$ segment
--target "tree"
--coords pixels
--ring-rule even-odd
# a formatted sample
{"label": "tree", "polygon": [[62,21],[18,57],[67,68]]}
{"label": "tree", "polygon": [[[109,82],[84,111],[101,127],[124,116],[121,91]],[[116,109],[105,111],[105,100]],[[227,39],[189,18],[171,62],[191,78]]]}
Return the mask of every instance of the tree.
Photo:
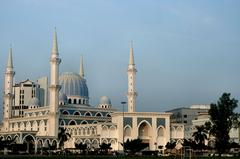
{"label": "tree", "polygon": [[78,144],[76,142],[75,144],[75,148],[79,149],[84,155],[87,149],[87,144],[83,144],[82,142]]}
{"label": "tree", "polygon": [[107,144],[105,143],[103,143],[99,145],[100,151],[101,152],[104,154],[108,154],[106,153],[113,148],[111,148],[111,143]]}
{"label": "tree", "polygon": [[66,142],[70,137],[71,139],[71,135],[70,134],[66,132],[66,128],[62,128],[62,127],[58,130],[60,130],[58,134],[59,146],[63,151],[64,147],[64,142]]}
{"label": "tree", "polygon": [[197,131],[192,134],[194,135],[191,135],[195,138],[194,139],[199,146],[200,150],[201,149],[205,146],[205,140],[207,140],[207,135],[208,131],[206,130],[204,125],[200,125],[202,126],[196,126]]}
{"label": "tree", "polygon": [[171,149],[171,150],[175,148],[176,146],[176,141],[170,140],[172,141],[170,141],[165,145],[166,149]]}
{"label": "tree", "polygon": [[131,140],[128,139],[125,143],[124,141],[124,144],[121,144],[124,146],[124,150],[130,152],[131,154],[135,154],[135,153],[140,151],[148,147],[150,145],[146,143],[143,143],[141,139],[137,139]]}
{"label": "tree", "polygon": [[221,154],[227,151],[229,146],[229,139],[230,139],[229,135],[229,131],[233,128],[234,124],[238,117],[238,114],[234,112],[234,109],[237,108],[238,104],[238,100],[235,99],[230,97],[232,95],[229,93],[223,93],[221,97],[219,99],[217,103],[218,104],[212,104],[211,103],[209,112],[211,123],[212,123],[212,127],[210,131],[213,136],[215,137],[216,143],[216,148],[219,154]]}

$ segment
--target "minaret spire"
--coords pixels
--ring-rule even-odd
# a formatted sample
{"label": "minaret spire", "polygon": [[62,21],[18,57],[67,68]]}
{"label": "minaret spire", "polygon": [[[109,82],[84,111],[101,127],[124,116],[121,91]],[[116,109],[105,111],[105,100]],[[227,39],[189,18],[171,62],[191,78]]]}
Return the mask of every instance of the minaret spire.
{"label": "minaret spire", "polygon": [[14,70],[13,69],[12,49],[12,47],[10,46],[8,58],[6,67],[5,76],[4,93],[4,107],[3,112],[4,110],[3,118],[4,122],[4,129],[5,131],[9,131],[9,120],[12,116],[12,108],[14,95],[13,94],[13,78],[15,74]]}
{"label": "minaret spire", "polygon": [[61,87],[59,84],[59,66],[61,62],[61,60],[59,57],[58,49],[57,36],[56,27],[55,30],[53,39],[53,43],[50,60],[50,75],[51,75],[49,92],[50,98],[50,102],[49,100],[50,106],[50,114],[51,114],[49,118],[48,132],[50,136],[58,137],[57,136],[58,130],[58,118],[59,96],[59,91]]}
{"label": "minaret spire", "polygon": [[52,53],[51,51],[52,55],[56,55],[54,56],[58,55],[58,48],[57,35],[56,26],[55,28],[53,40]]}
{"label": "minaret spire", "polygon": [[136,65],[134,64],[134,60],[133,47],[133,41],[131,41],[130,44],[130,54],[129,61],[129,65]]}
{"label": "minaret spire", "polygon": [[9,53],[8,57],[7,68],[13,68],[13,64],[12,55],[12,46],[10,45]]}
{"label": "minaret spire", "polygon": [[83,60],[83,56],[81,56],[80,67],[80,75],[83,79],[84,77],[84,67]]}
{"label": "minaret spire", "polygon": [[136,90],[135,86],[136,76],[136,72],[137,72],[134,61],[133,47],[133,43],[131,40],[129,61],[128,69],[127,74],[128,72],[128,91],[127,95],[128,99],[128,112],[135,112],[136,102],[137,93]]}

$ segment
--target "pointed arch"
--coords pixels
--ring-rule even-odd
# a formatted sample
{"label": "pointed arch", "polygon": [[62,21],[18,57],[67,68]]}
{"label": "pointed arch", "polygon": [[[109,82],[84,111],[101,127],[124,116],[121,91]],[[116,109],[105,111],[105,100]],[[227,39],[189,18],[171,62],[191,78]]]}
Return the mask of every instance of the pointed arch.
{"label": "pointed arch", "polygon": [[92,116],[92,113],[88,111],[86,112],[85,112],[84,116]]}
{"label": "pointed arch", "polygon": [[93,139],[92,142],[92,148],[95,148],[93,149],[98,148],[99,148],[99,141],[97,139]]}
{"label": "pointed arch", "polygon": [[89,139],[85,139],[84,142],[87,146],[87,148],[90,148],[91,146],[91,141]]}
{"label": "pointed arch", "polygon": [[26,129],[27,131],[31,131],[31,123],[28,121],[26,124]]}
{"label": "pointed arch", "polygon": [[70,120],[68,124],[69,125],[77,125],[77,122],[74,120]]}
{"label": "pointed arch", "polygon": [[83,120],[83,122],[82,120],[80,124],[87,124],[89,123],[85,120]]}
{"label": "pointed arch", "polygon": [[95,116],[100,117],[102,117],[103,116],[101,112],[97,112],[95,115]]}
{"label": "pointed arch", "polygon": [[129,137],[131,137],[131,134],[132,130],[130,126],[128,125],[126,125],[124,129],[124,136]]}
{"label": "pointed arch", "polygon": [[63,110],[62,113],[64,115],[70,115],[69,111],[65,110]]}
{"label": "pointed arch", "polygon": [[166,131],[165,128],[163,126],[159,126],[157,130],[157,136],[160,137],[165,137],[166,133],[165,135]]}
{"label": "pointed arch", "polygon": [[75,115],[81,116],[81,113],[78,111],[76,111],[72,114]]}
{"label": "pointed arch", "polygon": [[24,122],[21,122],[20,125],[20,130],[23,130],[21,131],[25,130],[25,126]]}
{"label": "pointed arch", "polygon": [[37,121],[34,121],[32,125],[32,130],[34,131],[38,131],[38,125]]}
{"label": "pointed arch", "polygon": [[148,136],[152,134],[151,129],[151,125],[148,121],[144,120],[140,122],[138,126],[138,136],[141,138],[143,138],[150,137]]}
{"label": "pointed arch", "polygon": [[102,139],[102,143],[108,144],[108,140],[106,139]]}

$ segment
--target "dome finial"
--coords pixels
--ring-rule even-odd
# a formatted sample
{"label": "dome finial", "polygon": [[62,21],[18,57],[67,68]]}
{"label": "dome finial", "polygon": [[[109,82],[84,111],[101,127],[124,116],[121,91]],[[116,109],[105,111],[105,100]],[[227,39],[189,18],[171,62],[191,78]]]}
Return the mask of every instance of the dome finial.
{"label": "dome finial", "polygon": [[80,65],[80,75],[83,79],[84,77],[84,69],[83,60],[83,56],[81,56]]}
{"label": "dome finial", "polygon": [[130,54],[129,61],[129,65],[134,65],[134,60],[133,47],[133,40],[131,40],[130,43]]}

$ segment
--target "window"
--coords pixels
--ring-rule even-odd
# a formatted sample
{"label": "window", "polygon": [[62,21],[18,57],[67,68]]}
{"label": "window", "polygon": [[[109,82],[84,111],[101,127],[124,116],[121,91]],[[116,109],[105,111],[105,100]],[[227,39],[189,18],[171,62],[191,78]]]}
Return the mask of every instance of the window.
{"label": "window", "polygon": [[184,118],[187,118],[187,115],[184,115]]}
{"label": "window", "polygon": [[184,119],[184,123],[187,123],[186,119],[185,121]]}

